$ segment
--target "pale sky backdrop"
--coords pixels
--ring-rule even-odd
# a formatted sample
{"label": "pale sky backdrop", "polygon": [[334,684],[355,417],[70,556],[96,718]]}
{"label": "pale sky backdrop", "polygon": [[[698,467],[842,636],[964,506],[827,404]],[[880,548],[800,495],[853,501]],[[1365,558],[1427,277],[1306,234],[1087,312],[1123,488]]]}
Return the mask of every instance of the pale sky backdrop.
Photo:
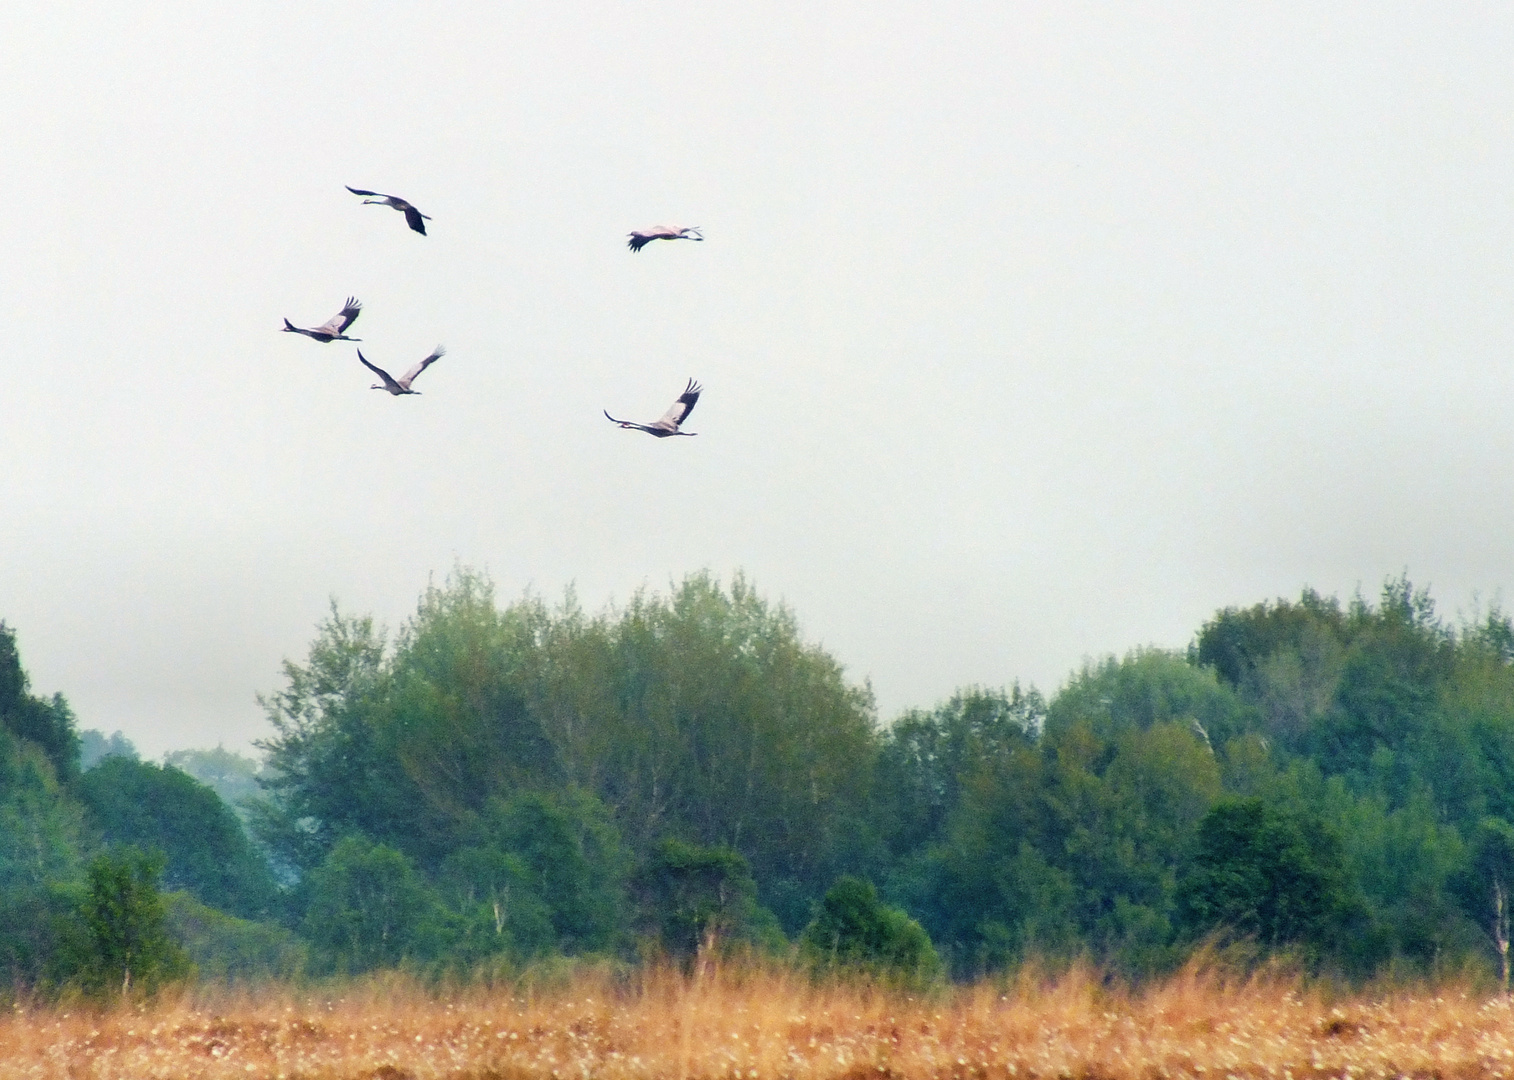
{"label": "pale sky backdrop", "polygon": [[[396,627],[457,563],[489,571],[505,601],[529,588],[554,601],[570,583],[590,611],[699,569],[746,572],[876,693],[883,719],[967,685],[1026,681],[1051,693],[1082,660],[1149,644],[1181,647],[1216,609],[1316,588],[1348,598],[1406,570],[1452,617],[1514,585],[1514,6],[1504,3],[947,2],[301,3],[4,4],[0,29],[0,616],[16,629],[36,693],[65,692],[84,727],[124,731],[147,754],[265,735],[254,693],[278,688],[283,657],[302,658],[330,599]],[[450,351],[405,399],[372,391],[352,347],[280,333],[281,319],[320,324],[352,293],[366,304],[354,331],[372,361],[401,370],[443,341]],[[600,410],[652,420],[692,375],[707,387],[683,439],[657,440],[609,425]],[[434,218],[422,239],[391,209],[361,205],[343,184],[402,194]],[[625,249],[629,229],[665,221],[703,226],[708,241]]]}

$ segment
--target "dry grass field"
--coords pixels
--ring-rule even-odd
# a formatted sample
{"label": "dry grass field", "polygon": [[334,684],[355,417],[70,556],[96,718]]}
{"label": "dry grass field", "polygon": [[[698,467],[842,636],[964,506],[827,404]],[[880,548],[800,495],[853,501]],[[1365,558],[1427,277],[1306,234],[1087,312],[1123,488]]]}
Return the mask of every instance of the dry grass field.
{"label": "dry grass field", "polygon": [[1006,992],[986,985],[923,999],[842,986],[822,989],[782,972],[718,971],[692,982],[663,972],[640,976],[627,983],[585,974],[545,990],[427,992],[404,980],[382,979],[329,991],[272,990],[243,996],[201,989],[148,1004],[102,1010],[85,1007],[17,1008],[0,1021],[0,1079],[275,1080],[475,1078],[479,1080],[947,1080],[1149,1080],[1182,1076],[1208,1079],[1514,1076],[1514,1015],[1509,1000],[1442,991],[1384,993],[1367,998],[1330,998],[1285,980],[1232,980],[1196,969],[1136,994],[1112,992],[1084,972],[1022,983]]}

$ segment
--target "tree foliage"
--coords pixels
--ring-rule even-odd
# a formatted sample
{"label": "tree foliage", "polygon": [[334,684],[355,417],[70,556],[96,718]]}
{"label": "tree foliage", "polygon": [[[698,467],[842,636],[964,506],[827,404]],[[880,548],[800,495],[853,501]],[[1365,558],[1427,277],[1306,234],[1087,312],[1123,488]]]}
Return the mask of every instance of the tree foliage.
{"label": "tree foliage", "polygon": [[56,776],[65,783],[71,781],[79,771],[79,738],[75,729],[73,714],[65,699],[58,693],[48,700],[31,696],[28,677],[21,664],[15,631],[0,620],[0,729],[39,748],[51,764]]}
{"label": "tree foliage", "polygon": [[126,996],[134,990],[150,994],[166,983],[188,976],[193,969],[187,955],[168,934],[166,907],[158,886],[164,863],[162,854],[128,846],[100,853],[90,862],[87,873],[87,892],[80,908],[88,949],[75,955],[74,979],[86,989],[97,994]]}
{"label": "tree foliage", "polygon": [[801,639],[791,613],[770,607],[739,577],[727,590],[705,574],[690,577],[668,597],[636,596],[626,608],[589,619],[571,601],[555,611],[531,597],[499,609],[486,580],[461,571],[447,586],[429,589],[391,651],[371,622],[332,612],[303,664],[286,664],[287,688],[265,699],[276,736],[267,741],[269,801],[260,810],[254,827],[265,843],[296,871],[311,869],[345,835],[356,831],[398,848],[430,875],[475,835],[490,806],[531,791],[554,800],[592,796],[636,859],[669,834],[730,847],[749,861],[765,901],[794,927],[802,923],[809,897],[862,849],[875,733],[869,694],[844,682],[839,664]]}
{"label": "tree foliage", "polygon": [[310,875],[310,900],[303,924],[304,935],[315,950],[324,969],[349,975],[396,964],[406,959],[428,956],[435,948],[428,936],[434,933],[435,898],[409,859],[394,848],[351,835],[338,842],[328,856]]}
{"label": "tree foliage", "polygon": [[656,843],[635,882],[643,931],[668,954],[686,963],[699,952],[740,941],[765,946],[782,939],[773,916],[756,903],[756,886],[748,863],[736,850],[724,845],[700,846],[671,837]]}
{"label": "tree foliage", "polygon": [[[22,930],[0,925],[0,959],[19,986],[58,981],[79,931],[87,865],[102,843],[135,842],[162,850],[167,884],[187,889],[178,926],[214,970],[249,971],[308,955],[310,971],[360,971],[401,963],[460,972],[553,954],[690,955],[713,939],[766,945],[798,935],[808,956],[888,966],[879,933],[925,944],[956,976],[1084,956],[1129,979],[1172,970],[1199,940],[1243,941],[1339,975],[1442,975],[1474,967],[1506,979],[1514,802],[1514,624],[1496,607],[1453,625],[1403,576],[1346,603],[1314,593],[1216,612],[1185,651],[1147,648],[1086,663],[1048,698],[1030,687],[972,688],[878,725],[870,693],[745,580],[697,575],[595,614],[528,596],[500,604],[485,576],[462,570],[424,592],[413,616],[393,634],[333,606],[302,660],[285,664],[283,686],[263,699],[273,729],[258,763],[218,749],[171,756],[222,794],[173,769],[108,755],[81,774],[72,716],[63,700],[33,697],[9,630],[0,627],[0,904],[25,915]],[[247,845],[225,800],[238,798],[257,844]]]}
{"label": "tree foliage", "polygon": [[1362,911],[1344,867],[1341,843],[1322,822],[1284,811],[1255,798],[1224,800],[1212,808],[1199,823],[1196,850],[1182,884],[1179,907],[1186,925],[1195,935],[1221,931],[1225,936],[1251,938],[1268,947],[1301,946],[1314,958],[1343,951],[1346,933],[1358,928]]}
{"label": "tree foliage", "polygon": [[183,889],[208,905],[245,917],[269,916],[276,902],[276,884],[265,860],[252,848],[235,813],[209,788],[178,769],[112,755],[104,759],[81,777],[77,789],[103,839],[109,843],[156,849],[165,855],[164,882],[168,889]]}
{"label": "tree foliage", "polygon": [[824,894],[813,919],[801,934],[802,951],[818,971],[859,970],[889,983],[915,988],[926,986],[941,976],[942,965],[924,929],[904,911],[881,901],[873,884],[856,876],[844,875]]}

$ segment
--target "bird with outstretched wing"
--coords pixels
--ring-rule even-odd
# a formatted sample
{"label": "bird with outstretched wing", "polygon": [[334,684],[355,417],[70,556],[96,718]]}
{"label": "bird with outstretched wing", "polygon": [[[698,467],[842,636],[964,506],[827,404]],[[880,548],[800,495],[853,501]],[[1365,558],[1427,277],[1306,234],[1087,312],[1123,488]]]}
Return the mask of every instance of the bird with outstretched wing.
{"label": "bird with outstretched wing", "polygon": [[703,389],[694,379],[690,378],[685,390],[661,418],[650,425],[645,425],[617,419],[612,416],[605,410],[604,415],[622,428],[640,430],[659,438],[681,435],[692,436],[698,434],[681,431],[680,427],[696,404]]}
{"label": "bird with outstretched wing", "polygon": [[443,356],[446,350],[442,345],[438,345],[427,357],[420,361],[398,379],[393,378],[384,370],[371,363],[357,350],[358,359],[383,381],[379,384],[373,384],[370,388],[385,390],[395,396],[421,393],[411,388],[413,381],[431,364]]}
{"label": "bird with outstretched wing", "polygon": [[404,213],[408,227],[422,235],[426,235],[425,220],[430,220],[429,216],[423,214],[415,207],[403,198],[367,190],[351,188],[349,184],[346,189],[354,194],[365,197],[364,204],[374,203],[389,206]]}
{"label": "bird with outstretched wing", "polygon": [[315,328],[298,328],[285,318],[283,331],[302,334],[320,342],[329,342],[334,340],[357,341],[362,340],[346,336],[345,332],[361,313],[361,302],[354,297],[349,297],[341,311],[325,323]]}

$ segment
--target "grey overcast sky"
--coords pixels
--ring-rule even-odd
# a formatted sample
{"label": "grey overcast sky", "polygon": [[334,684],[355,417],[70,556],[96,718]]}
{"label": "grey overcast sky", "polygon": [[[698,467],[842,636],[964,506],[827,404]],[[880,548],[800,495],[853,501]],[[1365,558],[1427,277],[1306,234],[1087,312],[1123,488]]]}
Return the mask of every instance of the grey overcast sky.
{"label": "grey overcast sky", "polygon": [[[1346,597],[1406,570],[1450,615],[1501,595],[1514,580],[1514,5],[1495,3],[892,2],[168,3],[5,4],[0,15],[0,616],[16,629],[35,692],[67,694],[84,728],[121,729],[148,754],[264,735],[254,693],[279,687],[281,659],[302,656],[330,599],[396,627],[456,564],[488,570],[505,601],[528,589],[555,600],[570,583],[591,611],[697,570],[745,571],[860,679],[871,678],[884,720],[971,683],[1058,686],[1082,660],[1147,644],[1183,646],[1213,610],[1315,588]],[[278,333],[282,321],[321,323],[352,293],[366,305],[353,331],[378,365],[403,369],[441,341],[450,349],[406,399],[373,392],[351,346]],[[612,427],[600,413],[656,418],[692,375],[706,385],[687,438],[660,441]],[[401,193],[434,218],[425,239],[342,185]],[[629,229],[666,221],[703,226],[708,241],[625,249]]]}

